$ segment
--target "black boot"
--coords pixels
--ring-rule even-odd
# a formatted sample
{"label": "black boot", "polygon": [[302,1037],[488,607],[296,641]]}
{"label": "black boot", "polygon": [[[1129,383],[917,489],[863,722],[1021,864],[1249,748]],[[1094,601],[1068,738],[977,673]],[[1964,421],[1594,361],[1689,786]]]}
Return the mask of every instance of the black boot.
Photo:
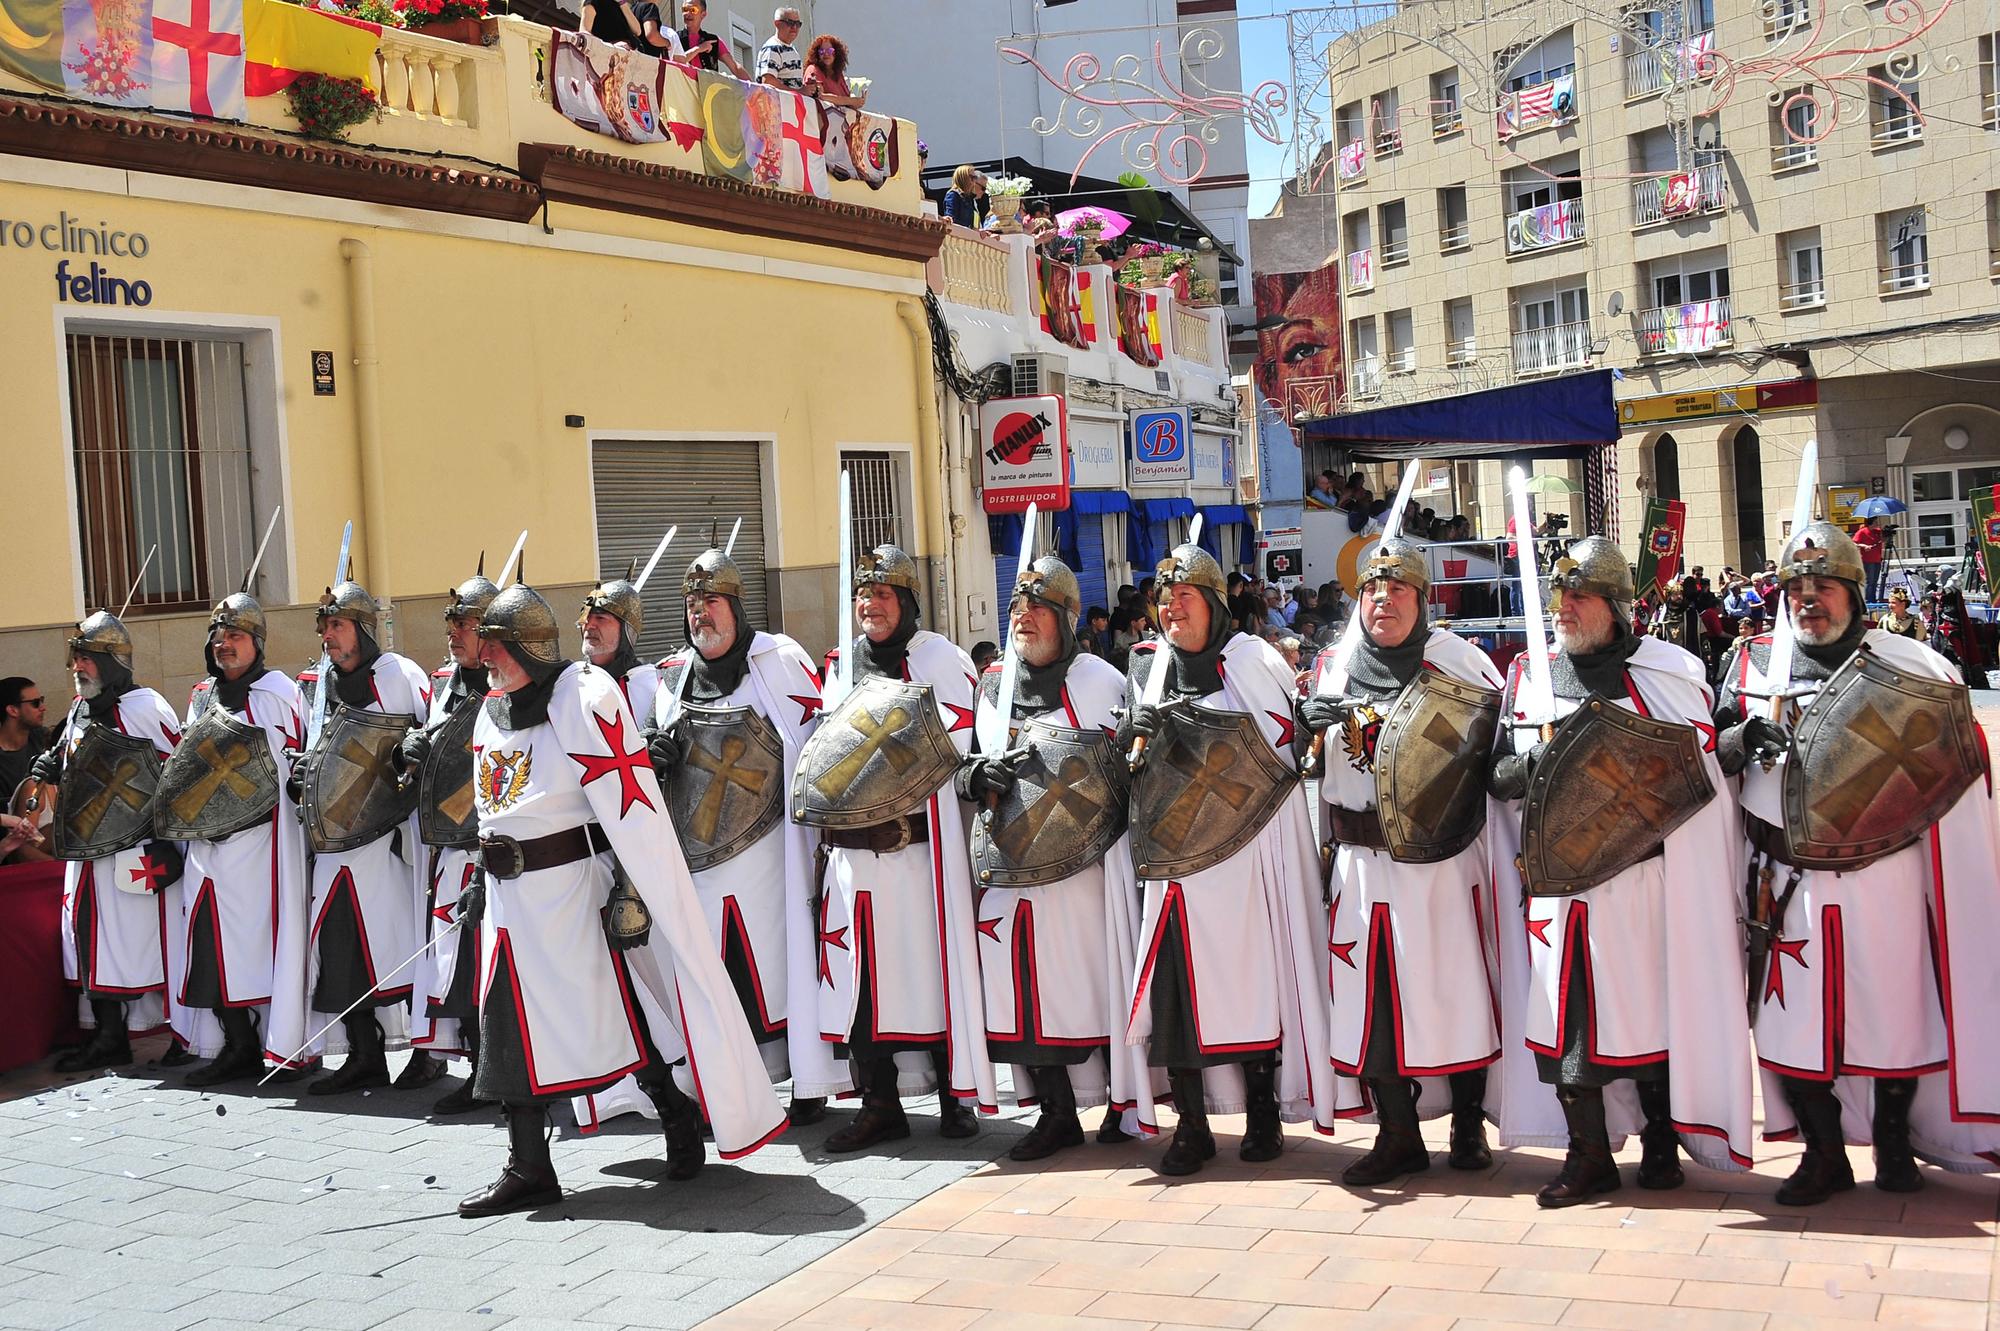
{"label": "black boot", "polygon": [[1560,1087],[1557,1092],[1569,1130],[1570,1142],[1564,1165],[1557,1178],[1537,1193],[1537,1204],[1544,1208],[1561,1208],[1585,1203],[1599,1195],[1617,1191],[1622,1183],[1610,1150],[1602,1089],[1586,1087]]}
{"label": "black boot", "polygon": [[1245,1062],[1242,1066],[1246,1089],[1246,1126],[1239,1144],[1239,1158],[1246,1162],[1264,1162],[1277,1159],[1283,1150],[1283,1131],[1276,1089],[1276,1054],[1266,1054]]}
{"label": "black boot", "polygon": [[931,1052],[931,1059],[937,1084],[940,1121],[939,1136],[950,1139],[970,1138],[978,1133],[977,1118],[974,1111],[951,1093],[948,1052],[941,1046]]}
{"label": "black boot", "polygon": [[1106,1145],[1117,1145],[1134,1140],[1135,1134],[1127,1133],[1123,1127],[1124,1112],[1114,1106],[1108,1106],[1095,1136],[1096,1143]]}
{"label": "black boot", "polygon": [[546,1129],[547,1111],[540,1105],[520,1106],[509,1105],[506,1110],[510,1146],[509,1159],[499,1178],[490,1187],[461,1201],[457,1210],[463,1218],[477,1218],[537,1208],[560,1201],[563,1193],[550,1159]]}
{"label": "black boot", "polygon": [[1068,1068],[1064,1066],[1037,1066],[1032,1069],[1033,1081],[1040,1104],[1040,1116],[1034,1127],[1008,1151],[1008,1158],[1017,1161],[1031,1161],[1045,1158],[1062,1149],[1083,1144],[1084,1139]]}
{"label": "black boot", "polygon": [[130,1065],[132,1057],[126,1022],[125,1005],[122,1001],[92,998],[89,1005],[96,1024],[94,1032],[85,1044],[59,1057],[52,1066],[55,1071],[64,1073],[88,1071]]}
{"label": "black boot", "polygon": [[1492,1155],[1486,1140],[1483,1101],[1488,1072],[1482,1068],[1449,1074],[1452,1110],[1448,1163],[1451,1168],[1461,1170],[1481,1170],[1492,1166]]}
{"label": "black boot", "polygon": [[1671,1190],[1681,1187],[1686,1180],[1679,1158],[1679,1137],[1672,1118],[1669,1080],[1664,1077],[1656,1080],[1643,1080],[1635,1084],[1645,1121],[1641,1134],[1642,1156],[1637,1175],[1639,1187],[1649,1190]]}
{"label": "black boot", "polygon": [[1217,1153],[1207,1116],[1203,1078],[1200,1069],[1175,1069],[1170,1072],[1170,1082],[1179,1121],[1174,1135],[1156,1166],[1157,1172],[1170,1177],[1192,1175]]}
{"label": "black boot", "polygon": [[1917,1078],[1882,1078],[1875,1081],[1875,1105],[1873,1121],[1873,1151],[1876,1169],[1875,1186],[1883,1192],[1910,1193],[1923,1189],[1924,1181],[1917,1167],[1910,1139],[1910,1111],[1919,1086]]}
{"label": "black boot", "polygon": [[1379,1131],[1373,1149],[1343,1170],[1342,1181],[1352,1187],[1376,1187],[1403,1175],[1427,1170],[1431,1158],[1421,1137],[1416,1106],[1417,1084],[1409,1079],[1368,1080],[1367,1084],[1375,1105]]}
{"label": "black boot", "polygon": [[1786,1206],[1804,1206],[1820,1204],[1838,1192],[1852,1190],[1856,1184],[1846,1150],[1841,1120],[1842,1108],[1831,1083],[1780,1076],[1781,1089],[1798,1122],[1805,1150],[1794,1173],[1776,1190],[1775,1201]]}
{"label": "black boot", "polygon": [[662,1132],[665,1140],[668,1164],[667,1179],[679,1182],[693,1179],[705,1163],[701,1116],[697,1104],[678,1088],[669,1069],[662,1081],[644,1087],[659,1112]]}
{"label": "black boot", "polygon": [[339,1070],[307,1086],[308,1094],[319,1096],[338,1094],[365,1088],[387,1087],[390,1083],[386,1062],[386,1037],[371,1011],[363,1010],[347,1017],[344,1022],[349,1047],[345,1063]]}
{"label": "black boot", "polygon": [[823,1097],[799,1097],[795,1095],[788,1104],[787,1115],[790,1125],[794,1127],[808,1126],[823,1120],[827,1110],[827,1099]]}
{"label": "black boot", "polygon": [[224,1007],[214,1010],[224,1032],[224,1045],[213,1062],[188,1074],[184,1084],[193,1087],[205,1087],[259,1075],[263,1069],[263,1053],[256,1023],[249,1009]]}
{"label": "black boot", "polygon": [[855,1152],[888,1141],[906,1139],[910,1134],[908,1121],[900,1101],[897,1085],[897,1071],[892,1057],[883,1057],[864,1064],[862,1106],[852,1122],[831,1134],[823,1145],[825,1150],[836,1153]]}
{"label": "black boot", "polygon": [[197,1057],[181,1043],[177,1036],[170,1040],[167,1048],[156,1061],[156,1066],[164,1068],[175,1068],[199,1061]]}
{"label": "black boot", "polygon": [[416,1089],[432,1084],[444,1075],[447,1069],[445,1060],[424,1049],[416,1049],[412,1054],[404,1069],[394,1078],[393,1087],[404,1090]]}
{"label": "black boot", "polygon": [[440,1098],[432,1107],[432,1114],[438,1116],[450,1116],[469,1112],[494,1103],[477,1097],[474,1091],[479,1065],[479,1049],[477,1036],[469,1032],[462,1032],[466,1043],[470,1069],[463,1085]]}

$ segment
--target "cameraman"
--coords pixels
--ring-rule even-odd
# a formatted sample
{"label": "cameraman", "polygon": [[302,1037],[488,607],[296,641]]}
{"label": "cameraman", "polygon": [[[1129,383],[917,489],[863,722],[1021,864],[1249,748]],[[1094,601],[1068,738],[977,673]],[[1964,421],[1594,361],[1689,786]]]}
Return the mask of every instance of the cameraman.
{"label": "cameraman", "polygon": [[1852,537],[1861,550],[1866,576],[1866,600],[1872,603],[1882,600],[1882,589],[1886,571],[1885,550],[1894,528],[1877,525],[1885,519],[1869,517]]}

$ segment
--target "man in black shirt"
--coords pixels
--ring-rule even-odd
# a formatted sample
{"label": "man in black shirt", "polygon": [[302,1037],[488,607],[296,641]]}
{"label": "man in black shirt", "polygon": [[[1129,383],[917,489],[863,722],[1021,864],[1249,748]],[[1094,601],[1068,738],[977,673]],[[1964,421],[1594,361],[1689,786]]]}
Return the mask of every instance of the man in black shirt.
{"label": "man in black shirt", "polygon": [[0,679],[0,805],[4,805],[27,772],[35,757],[49,746],[50,736],[46,723],[47,696],[31,679],[17,676]]}

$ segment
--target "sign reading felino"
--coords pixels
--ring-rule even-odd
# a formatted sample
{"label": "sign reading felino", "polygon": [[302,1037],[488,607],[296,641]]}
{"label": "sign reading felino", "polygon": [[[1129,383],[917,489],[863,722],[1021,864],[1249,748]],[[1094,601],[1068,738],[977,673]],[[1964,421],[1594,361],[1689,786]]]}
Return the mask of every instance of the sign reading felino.
{"label": "sign reading felino", "polygon": [[990,513],[1023,512],[1032,503],[1045,510],[1066,510],[1070,503],[1068,426],[1065,399],[1054,395],[998,398],[981,405],[980,436],[984,512]]}

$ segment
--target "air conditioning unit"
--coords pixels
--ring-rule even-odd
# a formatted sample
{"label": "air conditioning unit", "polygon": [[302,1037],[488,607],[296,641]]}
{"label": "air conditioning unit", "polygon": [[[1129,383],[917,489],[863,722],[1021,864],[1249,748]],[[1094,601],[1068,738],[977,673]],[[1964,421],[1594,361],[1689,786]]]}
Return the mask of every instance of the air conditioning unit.
{"label": "air conditioning unit", "polygon": [[1036,353],[1022,353],[1011,356],[1011,377],[1012,391],[1015,396],[1038,396],[1059,393],[1063,388],[1058,381],[1066,379],[1066,360],[1059,356]]}

